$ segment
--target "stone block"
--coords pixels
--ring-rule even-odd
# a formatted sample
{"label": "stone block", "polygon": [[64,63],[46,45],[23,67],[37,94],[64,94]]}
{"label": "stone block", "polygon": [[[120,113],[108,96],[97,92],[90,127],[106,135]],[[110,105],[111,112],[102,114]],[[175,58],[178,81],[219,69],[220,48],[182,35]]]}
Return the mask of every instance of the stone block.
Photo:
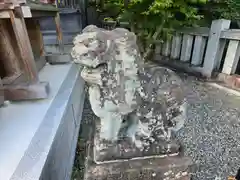
{"label": "stone block", "polygon": [[50,56],[50,54],[46,56],[46,59],[49,64],[63,64],[68,63],[72,61],[72,58],[70,54],[51,54]]}

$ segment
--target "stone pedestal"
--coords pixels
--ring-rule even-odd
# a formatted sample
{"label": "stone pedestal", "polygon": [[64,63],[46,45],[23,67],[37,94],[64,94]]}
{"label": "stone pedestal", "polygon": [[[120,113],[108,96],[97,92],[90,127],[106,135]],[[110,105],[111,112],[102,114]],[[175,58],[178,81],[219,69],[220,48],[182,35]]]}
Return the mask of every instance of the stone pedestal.
{"label": "stone pedestal", "polygon": [[[88,142],[86,150],[86,156],[85,169],[84,180],[176,180],[191,180],[190,172],[193,167],[192,163],[191,158],[185,157],[179,153],[157,154],[150,156],[144,156],[137,153],[131,155],[134,156],[139,156],[134,158],[120,157],[112,157],[113,158],[118,158],[118,159],[106,161],[96,161],[96,137],[99,131],[98,120],[94,118],[94,121],[89,122],[88,127]],[[116,156],[116,153],[112,153],[109,149],[109,158],[112,156],[110,154],[114,154]]]}
{"label": "stone pedestal", "polygon": [[189,169],[189,165],[191,162],[189,158],[176,156],[174,157],[154,158],[144,159],[132,160],[119,163],[117,162],[112,163],[96,164],[89,162],[88,168],[86,169],[85,176],[85,180],[116,180],[114,179],[123,180],[171,180],[175,179],[182,180],[190,180]]}

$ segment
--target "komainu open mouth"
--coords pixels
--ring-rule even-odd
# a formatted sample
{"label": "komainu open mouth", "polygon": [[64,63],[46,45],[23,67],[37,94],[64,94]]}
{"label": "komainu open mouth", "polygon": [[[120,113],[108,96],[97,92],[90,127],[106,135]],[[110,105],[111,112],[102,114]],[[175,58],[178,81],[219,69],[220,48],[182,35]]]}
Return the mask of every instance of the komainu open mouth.
{"label": "komainu open mouth", "polygon": [[101,63],[99,64],[94,68],[91,69],[107,69],[107,63]]}
{"label": "komainu open mouth", "polygon": [[81,73],[82,78],[87,82],[93,84],[97,84],[101,86],[103,85],[102,78],[104,71],[108,70],[107,69],[107,64],[105,63],[100,63],[102,64],[99,64],[95,67],[90,67],[84,66],[84,67]]}

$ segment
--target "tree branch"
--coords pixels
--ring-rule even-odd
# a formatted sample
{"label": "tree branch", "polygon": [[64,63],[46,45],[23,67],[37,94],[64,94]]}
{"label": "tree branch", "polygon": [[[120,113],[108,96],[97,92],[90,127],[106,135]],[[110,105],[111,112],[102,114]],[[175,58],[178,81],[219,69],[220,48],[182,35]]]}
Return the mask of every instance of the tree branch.
{"label": "tree branch", "polygon": [[[158,26],[155,32],[152,37],[153,42],[152,40],[153,43],[157,38],[161,32],[163,27],[163,25],[165,21],[163,20],[161,24],[161,25]],[[150,43],[147,48],[146,51],[143,56],[144,61],[146,61],[146,60],[152,52],[153,50],[153,48],[152,48],[154,44],[152,43]]]}

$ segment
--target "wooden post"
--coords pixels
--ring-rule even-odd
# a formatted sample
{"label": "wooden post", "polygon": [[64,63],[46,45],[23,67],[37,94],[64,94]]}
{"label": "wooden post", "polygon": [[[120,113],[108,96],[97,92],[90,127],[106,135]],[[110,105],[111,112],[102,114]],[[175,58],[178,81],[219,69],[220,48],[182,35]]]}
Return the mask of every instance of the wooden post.
{"label": "wooden post", "polygon": [[240,55],[240,49],[239,40],[230,40],[228,47],[226,56],[224,62],[222,73],[224,73],[230,75],[234,73],[235,73],[239,59]]}
{"label": "wooden post", "polygon": [[206,45],[206,38],[202,36],[196,36],[195,39],[193,52],[191,64],[194,65],[198,66],[202,64],[204,52]]}
{"label": "wooden post", "polygon": [[186,62],[190,61],[191,57],[191,53],[193,44],[193,36],[191,35],[184,34],[183,37],[183,39],[181,51],[181,55],[180,59],[181,61]]}
{"label": "wooden post", "polygon": [[3,82],[8,84],[12,83],[12,81],[21,74],[20,66],[17,60],[18,58],[16,54],[16,50],[13,48],[15,45],[15,41],[13,41],[13,37],[11,36],[14,36],[10,25],[9,24],[7,20],[3,19],[1,19],[0,22],[0,58],[1,56],[0,62],[0,66],[1,76],[4,77]]}
{"label": "wooden post", "polygon": [[171,58],[174,59],[179,59],[181,49],[182,35],[183,34],[178,34],[180,33],[176,34],[177,35],[173,36],[171,50]]}
{"label": "wooden post", "polygon": [[214,20],[212,23],[209,35],[209,39],[208,40],[206,54],[204,60],[203,69],[202,74],[207,77],[211,77],[213,71],[216,67],[218,63],[221,59],[216,59],[220,57],[218,57],[219,49],[222,49],[220,48],[219,47],[221,31],[228,29],[229,29],[231,20],[219,19],[221,20]]}
{"label": "wooden post", "polygon": [[30,42],[27,31],[24,18],[23,17],[21,8],[17,8],[19,17],[16,17],[13,11],[10,11],[9,13],[11,21],[15,35],[17,41],[17,45],[19,49],[19,51],[24,69],[24,72],[29,82],[38,82],[38,73],[37,68],[35,63],[33,54]]}
{"label": "wooden post", "polygon": [[63,38],[60,22],[60,16],[58,12],[55,17],[56,30],[58,42],[59,44],[60,50],[63,50]]}

